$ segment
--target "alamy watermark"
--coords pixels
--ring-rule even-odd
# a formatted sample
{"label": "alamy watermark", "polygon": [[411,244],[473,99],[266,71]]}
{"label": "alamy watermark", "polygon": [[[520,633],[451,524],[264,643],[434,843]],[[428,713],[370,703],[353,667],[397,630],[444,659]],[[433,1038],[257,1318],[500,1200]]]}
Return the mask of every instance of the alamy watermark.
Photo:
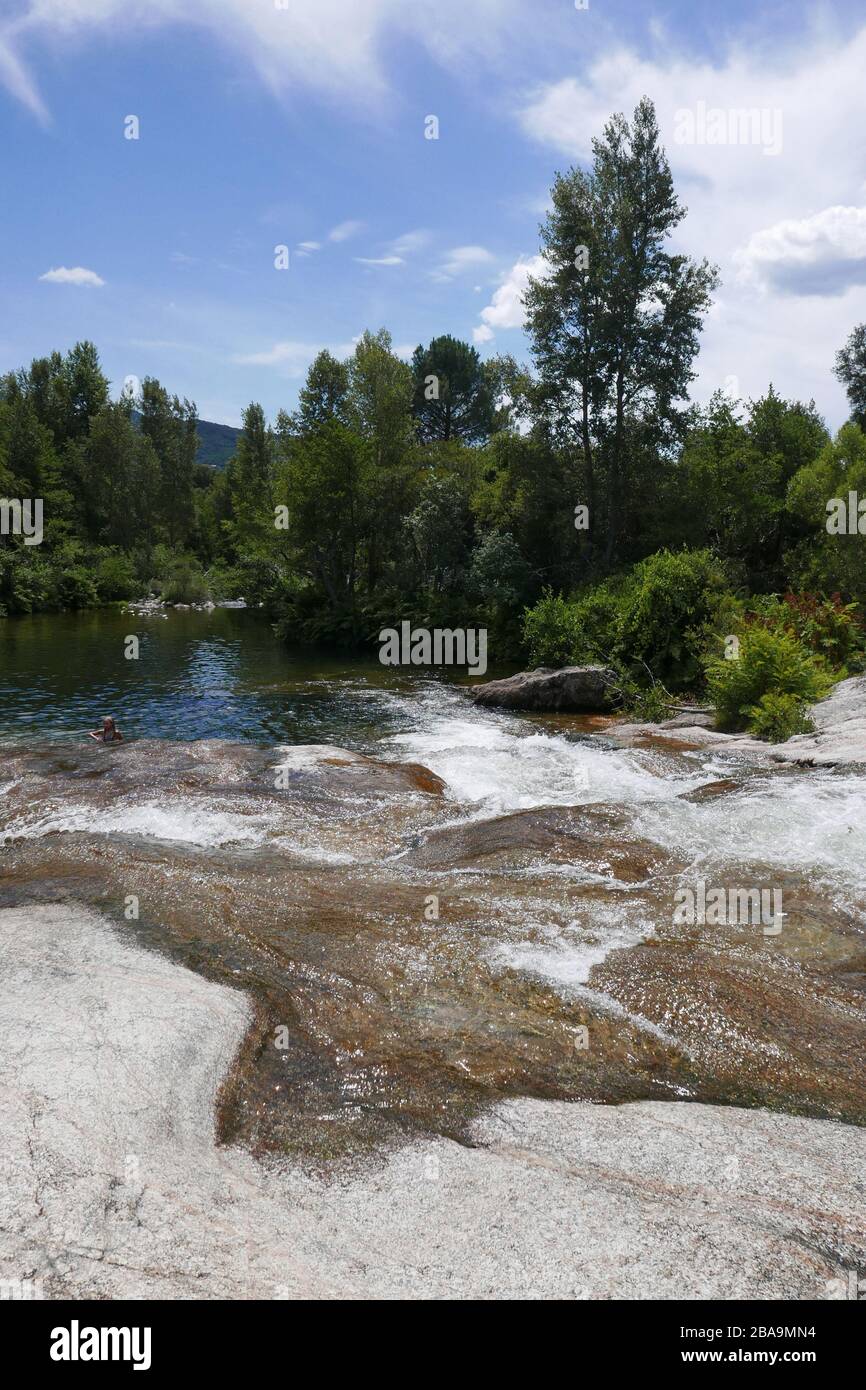
{"label": "alamy watermark", "polygon": [[41,1277],[34,1279],[0,1279],[0,1301],[41,1301],[45,1299],[44,1288],[44,1281]]}
{"label": "alamy watermark", "polygon": [[32,499],[15,499],[1,498],[0,503],[0,536],[17,535],[24,537],[24,544],[31,546],[41,544],[43,539],[43,502],[42,498]]}
{"label": "alamy watermark", "polygon": [[782,908],[782,890],[778,888],[708,886],[704,880],[698,880],[694,886],[678,889],[674,896],[673,925],[761,925],[764,936],[775,936],[781,933],[784,914]]}
{"label": "alamy watermark", "polygon": [[782,111],[778,108],[730,108],[710,107],[702,100],[697,102],[695,108],[680,108],[675,113],[674,141],[681,145],[735,146],[760,145],[765,156],[778,156],[782,151]]}
{"label": "alamy watermark", "polygon": [[829,535],[866,535],[866,497],[861,499],[856,491],[851,490],[848,494],[847,500],[842,498],[831,498],[826,505],[827,514],[826,529]]}
{"label": "alamy watermark", "polygon": [[394,628],[382,629],[379,634],[380,650],[379,657],[381,664],[389,666],[409,665],[422,666],[445,665],[466,666],[469,674],[482,675],[487,671],[487,629],[440,629],[412,628],[410,622],[402,621],[400,633]]}

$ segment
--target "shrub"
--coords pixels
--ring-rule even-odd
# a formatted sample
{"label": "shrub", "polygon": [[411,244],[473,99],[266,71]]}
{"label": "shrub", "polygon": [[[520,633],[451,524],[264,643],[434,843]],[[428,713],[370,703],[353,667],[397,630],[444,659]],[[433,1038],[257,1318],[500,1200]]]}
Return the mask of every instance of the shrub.
{"label": "shrub", "polygon": [[811,732],[815,726],[806,715],[804,703],[794,695],[776,692],[767,692],[757,704],[749,708],[749,728],[754,734],[771,742],[781,742],[796,734]]}
{"label": "shrub", "polygon": [[234,567],[216,564],[210,567],[204,575],[204,581],[214,601],[233,600],[244,594],[244,589],[242,577]]}
{"label": "shrub", "polygon": [[190,604],[204,602],[208,597],[208,586],[198,561],[190,557],[181,557],[172,563],[166,575],[161,577],[162,595],[166,603],[175,604],[179,603]]}
{"label": "shrub", "polygon": [[100,557],[96,566],[95,581],[99,598],[106,602],[132,598],[141,591],[141,584],[137,577],[134,564],[128,555],[108,552]]}
{"label": "shrub", "polygon": [[763,697],[770,694],[792,696],[802,706],[821,698],[832,686],[832,678],[822,659],[810,653],[794,635],[784,630],[773,631],[757,623],[745,628],[740,638],[738,658],[733,661],[711,656],[706,663],[709,688],[716,707],[718,724],[721,728],[742,729],[747,727],[756,707],[760,707]]}
{"label": "shrub", "polygon": [[654,682],[648,686],[641,686],[627,676],[621,679],[623,711],[628,717],[636,721],[650,723],[659,723],[670,717],[670,694],[660,682]]}
{"label": "shrub", "polygon": [[82,564],[67,564],[60,569],[56,589],[57,598],[60,608],[79,609],[95,606],[98,601],[96,585],[90,571]]}
{"label": "shrub", "polygon": [[547,589],[540,600],[532,608],[524,609],[522,636],[530,665],[559,667],[571,664],[577,645],[578,635],[575,623],[575,608],[560,595],[555,595],[551,589]]}
{"label": "shrub", "polygon": [[603,583],[585,593],[574,602],[574,623],[576,635],[576,653],[583,659],[598,660],[610,660],[618,646],[623,604],[622,597],[616,593],[609,583]]}
{"label": "shrub", "polygon": [[701,629],[711,620],[724,592],[726,580],[722,567],[709,550],[673,552],[664,550],[637,564],[623,596],[623,605],[618,637],[619,657],[629,665],[644,664],[654,676],[673,689],[684,689],[696,681],[701,671]]}
{"label": "shrub", "polygon": [[855,603],[843,603],[838,593],[828,598],[807,593],[802,594],[786,593],[782,599],[772,596],[756,600],[753,605],[757,620],[774,630],[782,628],[796,635],[803,645],[839,670],[844,670],[850,661],[862,654],[866,637],[860,614],[859,606]]}

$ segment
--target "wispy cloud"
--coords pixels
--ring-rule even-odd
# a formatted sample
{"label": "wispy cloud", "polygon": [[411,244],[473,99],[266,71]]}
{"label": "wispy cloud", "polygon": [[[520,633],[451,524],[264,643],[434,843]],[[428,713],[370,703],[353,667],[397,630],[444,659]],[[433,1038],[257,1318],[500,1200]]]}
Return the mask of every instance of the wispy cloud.
{"label": "wispy cloud", "polygon": [[425,229],[418,229],[406,233],[390,242],[388,246],[389,253],[400,256],[412,255],[426,248],[432,240],[432,233]]}
{"label": "wispy cloud", "polygon": [[328,234],[328,239],[332,242],[340,243],[358,234],[364,228],[364,222],[349,219],[336,225]]}
{"label": "wispy cloud", "polygon": [[70,268],[62,266],[49,270],[38,277],[40,281],[56,284],[64,284],[94,288],[104,286],[105,282],[96,272],[79,266]]}
{"label": "wispy cloud", "polygon": [[369,266],[391,267],[404,265],[405,261],[402,257],[393,255],[376,258],[364,257],[354,257],[353,259],[358,263]]}
{"label": "wispy cloud", "polygon": [[449,71],[469,52],[486,62],[493,53],[499,36],[520,7],[520,0],[474,0],[470,7],[462,0],[437,0],[436,24],[431,24],[425,7],[406,4],[406,0],[292,0],[283,7],[268,0],[78,0],[17,0],[17,14],[0,25],[0,81],[41,120],[47,120],[47,111],[20,57],[20,46],[42,37],[50,42],[105,33],[132,39],[142,30],[179,23],[206,30],[247,65],[275,95],[290,92],[302,85],[342,104],[373,112],[388,98],[389,84],[382,64],[383,36],[388,30],[416,42]]}
{"label": "wispy cloud", "polygon": [[447,284],[467,273],[477,274],[480,269],[494,265],[496,259],[492,253],[481,245],[465,245],[456,247],[449,251],[429,273],[429,278],[436,284]]}
{"label": "wispy cloud", "polygon": [[42,124],[47,125],[50,121],[50,115],[39,94],[34,83],[19,59],[5,40],[4,35],[0,32],[0,82],[16,98],[23,103]]}

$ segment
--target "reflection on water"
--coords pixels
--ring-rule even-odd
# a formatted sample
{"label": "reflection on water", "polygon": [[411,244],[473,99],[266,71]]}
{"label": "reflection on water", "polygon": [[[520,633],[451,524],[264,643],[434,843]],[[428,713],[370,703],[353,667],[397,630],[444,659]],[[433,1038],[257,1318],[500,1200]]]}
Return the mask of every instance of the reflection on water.
{"label": "reflection on water", "polygon": [[[309,650],[291,652],[274,638],[269,622],[249,610],[176,611],[143,615],[107,610],[0,620],[0,740],[63,739],[92,729],[103,714],[113,714],[127,736],[184,740],[219,739],[263,744],[336,741],[361,747],[382,733],[403,727],[402,710],[386,698],[388,690],[405,687],[406,679],[374,661]],[[139,660],[125,660],[125,638],[131,634],[140,638]]]}

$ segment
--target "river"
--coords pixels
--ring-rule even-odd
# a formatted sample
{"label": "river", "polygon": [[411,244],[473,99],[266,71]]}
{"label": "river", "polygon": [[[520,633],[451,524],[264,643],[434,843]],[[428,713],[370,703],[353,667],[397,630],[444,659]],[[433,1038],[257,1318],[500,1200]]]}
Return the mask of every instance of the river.
{"label": "river", "polygon": [[[615,722],[593,718],[520,716],[474,707],[463,684],[317,652],[289,652],[255,612],[219,610],[121,614],[115,610],[0,622],[0,906],[72,902],[95,906],[140,944],[253,996],[257,1017],[220,1097],[219,1131],[258,1152],[281,1151],[319,1163],[386,1148],[418,1132],[462,1136],[481,1107],[514,1095],[598,1101],[694,1099],[763,1106],[863,1123],[866,1109],[862,1078],[851,1062],[863,1047],[866,776],[770,766],[678,746],[617,747]],[[753,923],[677,923],[675,893],[698,882],[782,892],[785,926],[774,936]],[[104,714],[114,714],[128,741],[110,749],[85,739]],[[138,660],[123,655],[130,635],[140,638]]]}

